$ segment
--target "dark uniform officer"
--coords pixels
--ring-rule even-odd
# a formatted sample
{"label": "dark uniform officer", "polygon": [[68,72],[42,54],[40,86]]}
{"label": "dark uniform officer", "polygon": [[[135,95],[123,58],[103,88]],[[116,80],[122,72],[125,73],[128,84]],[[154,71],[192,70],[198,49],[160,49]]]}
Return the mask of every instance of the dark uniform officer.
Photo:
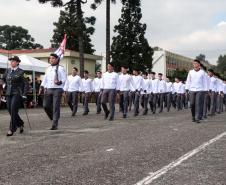
{"label": "dark uniform officer", "polygon": [[20,128],[20,133],[24,132],[23,131],[24,123],[23,121],[18,114],[20,106],[22,105],[22,100],[25,100],[27,91],[28,85],[24,77],[24,71],[21,69],[19,67],[20,60],[18,56],[13,56],[15,57],[10,58],[11,64],[11,68],[7,69],[3,77],[4,82],[5,80],[6,86],[6,92],[7,108],[9,113],[11,117],[9,130],[7,134],[7,136],[11,136],[16,132],[17,128]]}

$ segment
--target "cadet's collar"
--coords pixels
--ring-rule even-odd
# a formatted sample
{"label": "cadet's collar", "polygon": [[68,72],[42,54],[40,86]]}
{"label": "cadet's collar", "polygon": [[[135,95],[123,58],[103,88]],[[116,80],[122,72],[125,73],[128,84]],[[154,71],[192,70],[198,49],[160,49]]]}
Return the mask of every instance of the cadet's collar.
{"label": "cadet's collar", "polygon": [[10,69],[16,71],[19,67],[18,66],[14,68],[12,68]]}

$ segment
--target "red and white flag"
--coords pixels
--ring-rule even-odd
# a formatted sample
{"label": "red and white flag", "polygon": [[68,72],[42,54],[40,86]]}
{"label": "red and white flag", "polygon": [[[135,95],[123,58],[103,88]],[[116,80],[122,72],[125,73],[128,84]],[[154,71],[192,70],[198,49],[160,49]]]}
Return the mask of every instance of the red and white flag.
{"label": "red and white flag", "polygon": [[62,59],[64,55],[66,46],[67,35],[65,33],[64,38],[59,47],[54,53],[57,55],[58,55],[59,58]]}

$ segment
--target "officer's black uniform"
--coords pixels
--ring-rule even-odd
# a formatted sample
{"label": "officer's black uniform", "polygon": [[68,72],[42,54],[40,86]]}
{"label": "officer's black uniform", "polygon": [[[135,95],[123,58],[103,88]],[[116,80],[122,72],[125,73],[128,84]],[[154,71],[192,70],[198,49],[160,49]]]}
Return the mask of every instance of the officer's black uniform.
{"label": "officer's black uniform", "polygon": [[18,68],[16,70],[8,69],[6,71],[3,77],[4,82],[5,80],[6,86],[6,92],[7,108],[9,113],[11,117],[10,124],[9,130],[13,133],[20,127],[23,127],[24,122],[23,121],[20,117],[18,113],[19,111],[20,106],[21,108],[23,98],[21,97],[26,97],[27,90],[28,86],[24,77],[24,72],[22,69]]}

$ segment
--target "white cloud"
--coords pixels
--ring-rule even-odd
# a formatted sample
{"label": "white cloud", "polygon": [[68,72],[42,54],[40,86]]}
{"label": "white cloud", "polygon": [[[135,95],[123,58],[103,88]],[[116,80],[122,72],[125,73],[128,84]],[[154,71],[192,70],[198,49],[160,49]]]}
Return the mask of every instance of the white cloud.
{"label": "white cloud", "polygon": [[[178,52],[189,56],[194,57],[200,53],[203,53],[207,55],[208,59],[214,62],[219,55],[226,52],[225,39],[225,29],[226,25],[225,14],[226,1],[224,0],[170,0],[141,0],[143,17],[141,21],[147,24],[147,30],[146,34],[151,46],[158,46]],[[50,47],[50,42],[53,32],[53,22],[58,20],[60,8],[52,8],[50,4],[41,5],[35,0],[25,1],[27,0],[0,0],[0,17],[1,15],[0,25],[6,24],[15,25],[19,25],[29,30],[29,31],[36,41],[42,44],[46,47]],[[99,6],[96,11],[91,10],[89,6],[93,0],[90,0],[83,8],[86,16],[93,15],[97,17],[96,30],[92,38],[96,49],[98,54],[105,51],[105,3]],[[121,7],[120,0],[118,0],[116,5],[111,5],[111,24],[112,36],[113,34],[113,27],[117,22],[121,12]]]}

